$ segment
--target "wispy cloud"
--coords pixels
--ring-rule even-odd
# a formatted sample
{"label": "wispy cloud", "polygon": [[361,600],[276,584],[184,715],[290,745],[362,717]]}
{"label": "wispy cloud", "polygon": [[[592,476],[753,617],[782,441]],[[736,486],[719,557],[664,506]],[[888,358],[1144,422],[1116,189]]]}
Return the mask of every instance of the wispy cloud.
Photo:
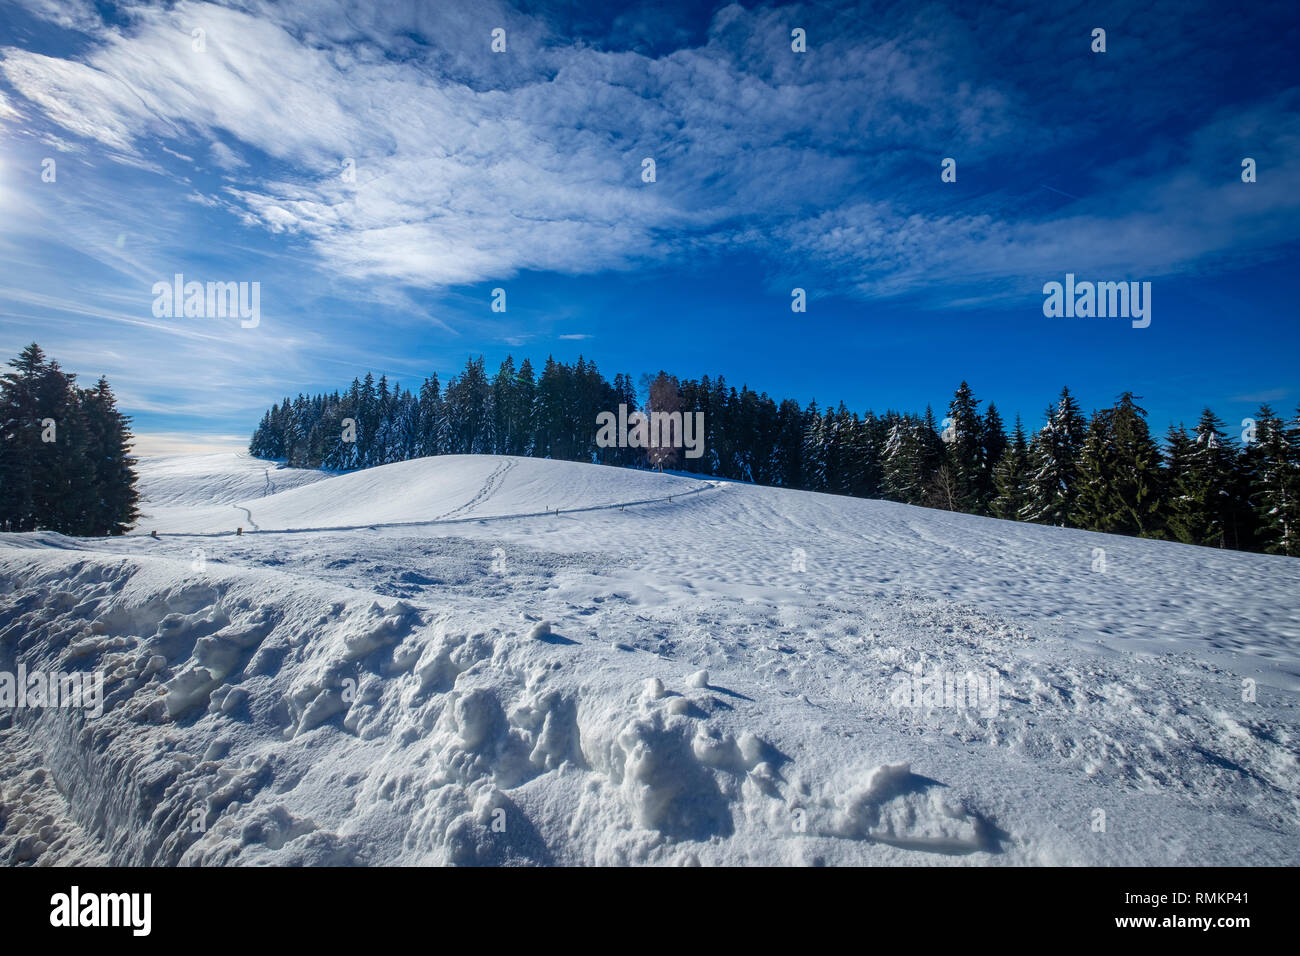
{"label": "wispy cloud", "polygon": [[[542,22],[502,7],[385,15],[346,4],[236,9],[183,1],[168,8],[131,7],[128,27],[107,30],[80,58],[63,58],[7,47],[0,69],[12,87],[61,129],[142,161],[159,142],[173,158],[186,155],[173,147],[203,136],[218,168],[246,172],[246,183],[223,194],[246,224],[306,239],[325,267],[352,278],[440,286],[506,278],[525,270],[582,273],[662,259],[703,231],[827,264],[858,263],[845,286],[867,295],[903,293],[931,283],[936,262],[952,265],[952,281],[994,281],[1039,273],[1046,263],[1102,268],[1144,253],[1143,270],[1168,271],[1202,261],[1252,235],[1258,247],[1296,237],[1274,204],[1285,192],[1262,183],[1252,196],[1227,196],[1221,185],[1233,177],[1177,174],[1158,161],[1109,189],[1105,200],[1048,211],[1006,199],[977,212],[954,209],[936,185],[939,154],[956,153],[965,164],[1014,146],[1030,110],[998,81],[953,83],[945,72],[968,53],[959,20],[945,36],[904,21],[888,40],[864,30],[841,9],[724,7],[715,14],[706,43],[655,57],[563,42]],[[1190,144],[1220,150],[1227,134],[1282,161],[1271,181],[1284,182],[1296,172],[1294,90],[1250,119],[1214,120]],[[413,26],[440,40],[437,51],[411,49],[409,59],[376,56],[375,43],[391,50]],[[897,171],[908,153],[927,170],[903,196],[925,195],[913,209],[899,203]],[[819,28],[813,54],[793,56],[787,43],[791,17]],[[488,52],[490,23],[512,26],[508,55]],[[257,175],[244,151],[275,159],[280,176]],[[657,161],[657,182],[640,181],[645,156]],[[329,47],[327,38],[364,42]]]}
{"label": "wispy cloud", "polygon": [[[323,49],[281,8],[261,9],[262,17],[209,4],[182,2],[168,9],[135,8],[128,28],[110,31],[80,59],[61,59],[9,47],[0,66],[8,82],[60,128],[141,159],[155,143],[184,144],[197,134],[210,139],[213,158],[225,170],[243,169],[248,162],[219,138],[226,134],[282,164],[288,177],[256,177],[228,194],[249,224],[307,238],[326,266],[356,278],[444,285],[507,277],[523,270],[587,272],[661,258],[672,251],[671,232],[709,229],[737,216],[779,216],[810,200],[787,189],[811,173],[817,189],[857,178],[844,148],[911,138],[956,126],[967,141],[1007,127],[999,94],[988,90],[945,92],[940,66],[922,50],[877,40],[838,58],[792,58],[784,17],[774,11],[722,10],[705,45],[656,58],[559,43],[537,22],[511,15],[516,28],[509,57],[486,51],[492,17],[460,14],[451,35],[456,78],[448,77],[441,53],[395,63],[364,47]],[[386,24],[368,16],[365,31],[389,44],[404,25],[400,17]],[[640,180],[645,156],[659,164],[656,183]],[[193,30],[203,30],[203,50],[194,50]],[[829,118],[837,109],[852,122]],[[344,181],[345,161],[356,180]]]}

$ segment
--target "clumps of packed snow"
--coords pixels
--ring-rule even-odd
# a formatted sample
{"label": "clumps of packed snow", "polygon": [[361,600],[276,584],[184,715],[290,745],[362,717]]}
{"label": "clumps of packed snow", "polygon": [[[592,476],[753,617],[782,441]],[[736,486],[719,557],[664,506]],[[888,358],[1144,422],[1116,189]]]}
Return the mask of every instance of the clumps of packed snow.
{"label": "clumps of packed snow", "polygon": [[[95,542],[45,534],[0,536],[0,670],[84,671],[103,675],[103,715],[54,707],[0,710],[0,860],[13,863],[222,864],[1050,864],[1285,863],[1300,861],[1296,697],[1299,562],[991,521],[894,505],[558,462],[462,456],[325,477],[258,499],[240,498],[261,529],[221,533],[222,506],[185,498],[184,476],[241,494],[251,467],[235,457],[224,481],[212,459],[145,464],[145,485],[170,495],[171,530]],[[1112,575],[1091,572],[1092,548],[1107,548]]]}

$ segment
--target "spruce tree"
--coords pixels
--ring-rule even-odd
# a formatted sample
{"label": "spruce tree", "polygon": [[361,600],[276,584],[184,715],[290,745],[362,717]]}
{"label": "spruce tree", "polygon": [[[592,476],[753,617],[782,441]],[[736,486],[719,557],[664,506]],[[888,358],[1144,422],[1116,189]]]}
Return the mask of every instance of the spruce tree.
{"label": "spruce tree", "polygon": [[528,359],[524,359],[520,366],[516,379],[515,400],[515,417],[517,424],[517,431],[511,453],[517,455],[533,455],[535,438],[535,414],[536,380],[532,365]]}
{"label": "spruce tree", "polygon": [[1029,462],[1028,444],[1021,419],[1017,416],[1013,437],[1004,450],[994,470],[995,495],[990,506],[991,515],[1008,520],[1017,520],[1027,500],[1027,493]]}
{"label": "spruce tree", "polygon": [[910,416],[895,416],[890,427],[884,450],[884,494],[892,500],[908,504],[922,504],[929,498],[931,482],[938,468],[935,445],[939,444],[937,455],[943,454],[940,441],[927,423]]}
{"label": "spruce tree", "polygon": [[981,439],[984,467],[977,485],[976,492],[980,507],[977,513],[987,514],[994,498],[998,492],[994,476],[994,469],[1001,459],[1008,445],[1008,440],[1003,422],[996,405],[990,401],[984,416]]}
{"label": "spruce tree", "polygon": [[854,413],[849,423],[846,457],[849,476],[847,493],[858,497],[877,498],[881,495],[881,456],[877,438],[878,432],[875,416],[868,411],[861,419]]}
{"label": "spruce tree", "polygon": [[1234,507],[1231,485],[1235,451],[1223,430],[1223,422],[1206,407],[1195,430],[1185,443],[1173,450],[1179,457],[1177,464],[1171,461],[1172,497],[1170,508],[1169,525],[1174,537],[1183,542],[1222,548],[1232,547],[1232,520]]}
{"label": "spruce tree", "polygon": [[119,535],[128,531],[139,515],[137,508],[139,494],[135,487],[134,457],[130,450],[131,438],[130,419],[118,410],[115,396],[106,378],[101,376],[93,389],[83,391],[87,432],[86,446],[90,456],[90,482],[95,494],[89,533],[95,535]]}
{"label": "spruce tree", "polygon": [[426,456],[440,455],[445,447],[445,420],[441,384],[435,372],[422,383],[420,391],[418,411],[419,418],[420,454]]}
{"label": "spruce tree", "polygon": [[89,512],[93,509],[84,497],[93,494],[89,489],[90,472],[85,439],[85,426],[74,376],[65,374],[54,360],[38,373],[35,383],[35,393],[38,419],[41,426],[41,442],[34,446],[34,456],[30,463],[33,485],[32,511],[36,527],[76,535],[89,533]]}
{"label": "spruce tree", "polygon": [[13,531],[30,531],[34,526],[36,490],[40,480],[36,467],[41,441],[43,416],[38,397],[38,384],[48,368],[46,356],[34,341],[15,359],[7,363],[13,371],[0,375],[0,438],[3,442],[4,454],[0,456],[0,484],[4,492],[0,497],[0,528]]}
{"label": "spruce tree", "polygon": [[806,488],[804,465],[803,446],[804,412],[793,399],[786,399],[779,405],[775,449],[776,460],[774,481],[777,485],[788,488]]}
{"label": "spruce tree", "polygon": [[[614,393],[610,398],[608,411],[617,415],[620,404],[627,407],[629,413],[638,407],[638,392],[631,376],[626,373],[620,373],[615,380]],[[640,462],[641,449],[627,447],[616,449],[615,461],[622,466],[635,466]],[[695,389],[691,407],[698,409],[706,408],[708,403],[707,377],[699,388]],[[706,469],[709,474],[716,474],[714,461],[709,458],[710,450],[706,442],[704,456],[700,459],[702,471]],[[706,437],[708,432],[708,423],[706,418]]]}
{"label": "spruce tree", "polygon": [[1075,524],[1089,530],[1147,537],[1162,536],[1164,524],[1161,503],[1160,450],[1150,435],[1143,409],[1138,406],[1131,392],[1123,392],[1114,407],[1097,412],[1090,423],[1079,462],[1079,496],[1076,504]]}
{"label": "spruce tree", "polygon": [[[780,413],[775,401],[765,393],[761,393],[756,397],[755,423],[753,434],[756,444],[754,455],[754,481],[760,484],[773,485],[778,483],[779,457],[777,453],[777,444],[779,439]],[[688,470],[697,470],[698,459],[687,458]],[[688,414],[697,406],[688,403],[684,408],[684,414]]]}
{"label": "spruce tree", "polygon": [[1241,456],[1251,483],[1249,501],[1255,516],[1256,546],[1267,553],[1300,556],[1300,457],[1294,438],[1300,431],[1290,430],[1266,403],[1255,415],[1255,439],[1245,448]]}
{"label": "spruce tree", "polygon": [[926,493],[939,470],[948,460],[946,448],[941,436],[941,432],[931,406],[927,404],[924,416],[921,420],[916,434],[918,445],[918,476],[922,493],[916,503],[924,503]]}
{"label": "spruce tree", "polygon": [[102,377],[94,388],[82,389],[33,343],[8,365],[14,370],[0,378],[0,528],[12,531],[50,530],[77,536],[122,534],[136,518],[133,461],[129,452],[129,420],[118,412],[109,383]]}
{"label": "spruce tree", "polygon": [[500,365],[491,383],[493,436],[492,449],[493,453],[501,455],[511,454],[511,449],[516,443],[517,427],[516,373],[513,357],[508,355]]}
{"label": "spruce tree", "polygon": [[822,416],[814,399],[807,408],[804,414],[805,425],[800,454],[802,468],[803,488],[812,491],[825,491],[827,476],[827,443]]}
{"label": "spruce tree", "polygon": [[969,386],[964,380],[958,388],[949,407],[942,434],[946,455],[947,471],[944,471],[944,499],[956,510],[972,513],[982,513],[987,505],[986,490],[988,486],[990,466],[985,458],[985,424],[978,412],[979,400],[975,399]]}
{"label": "spruce tree", "polygon": [[1049,408],[1045,425],[1035,436],[1030,446],[1030,472],[1027,499],[1021,513],[1022,520],[1060,526],[1070,526],[1078,492],[1078,465],[1087,427],[1078,405],[1066,386],[1054,408]]}

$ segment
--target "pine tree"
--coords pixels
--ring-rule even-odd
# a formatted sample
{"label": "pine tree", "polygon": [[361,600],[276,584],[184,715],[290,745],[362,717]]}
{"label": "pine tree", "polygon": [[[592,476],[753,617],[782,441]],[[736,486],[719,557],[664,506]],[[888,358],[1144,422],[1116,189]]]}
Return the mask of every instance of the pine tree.
{"label": "pine tree", "polygon": [[449,451],[454,454],[488,454],[493,446],[493,416],[491,387],[485,369],[484,358],[469,358],[460,376],[449,381],[446,389],[445,400],[448,423]]}
{"label": "pine tree", "polygon": [[445,417],[441,386],[436,372],[424,380],[421,386],[418,407],[419,433],[419,454],[423,456],[432,456],[441,454],[445,446]]}
{"label": "pine tree", "polygon": [[30,531],[34,526],[36,489],[40,479],[35,469],[41,441],[43,415],[38,400],[38,383],[48,368],[46,357],[38,345],[34,342],[7,364],[13,371],[0,376],[0,438],[4,443],[4,454],[0,456],[0,484],[4,492],[0,497],[0,528],[15,531]]}
{"label": "pine tree", "polygon": [[491,383],[493,430],[493,454],[512,454],[510,450],[517,442],[517,429],[516,372],[512,356],[508,356],[500,365],[496,374]]}
{"label": "pine tree", "polygon": [[[937,470],[935,445],[939,440],[928,423],[909,416],[895,416],[890,426],[884,450],[884,488],[886,496],[892,500],[908,504],[921,504],[928,500],[932,478]],[[942,447],[939,443],[938,455],[942,455]]]}
{"label": "pine tree", "polygon": [[775,444],[775,467],[774,484],[788,488],[806,488],[803,451],[804,415],[797,402],[788,399],[781,402],[778,410],[777,433]]}
{"label": "pine tree", "polygon": [[826,491],[827,467],[826,452],[827,438],[824,431],[823,419],[814,399],[806,409],[804,415],[805,425],[800,455],[802,463],[803,487],[812,491]]}
{"label": "pine tree", "polygon": [[8,365],[15,370],[0,377],[0,528],[15,531],[46,529],[79,536],[122,534],[136,518],[133,462],[129,452],[129,420],[118,412],[110,386],[102,377],[93,389],[82,389],[33,343]]}
{"label": "pine tree", "polygon": [[548,356],[537,384],[537,397],[535,406],[537,434],[537,449],[534,453],[540,457],[563,458],[566,453],[563,431],[566,379],[568,377],[560,364],[555,362],[552,356]]}
{"label": "pine tree", "polygon": [[34,455],[29,465],[33,482],[32,510],[36,526],[66,534],[87,534],[92,507],[87,498],[93,495],[89,482],[91,476],[85,441],[85,424],[74,376],[65,374],[56,361],[50,361],[35,379],[35,394],[41,430],[41,442],[34,447]]}
{"label": "pine tree", "polygon": [[1117,503],[1114,499],[1112,483],[1117,471],[1117,462],[1111,434],[1112,409],[1095,411],[1087,428],[1087,435],[1080,453],[1078,475],[1078,493],[1072,517],[1075,525],[1088,530],[1110,531],[1109,523],[1116,515]]}
{"label": "pine tree", "polygon": [[1159,448],[1149,434],[1144,410],[1138,406],[1131,392],[1123,392],[1114,407],[1094,413],[1080,457],[1079,470],[1079,493],[1074,518],[1076,525],[1090,530],[1147,537],[1162,536],[1164,523],[1161,505],[1162,480]]}
{"label": "pine tree", "polygon": [[845,453],[846,462],[849,478],[847,493],[856,497],[878,498],[881,493],[881,453],[878,443],[878,431],[874,414],[868,412],[861,418],[854,414],[849,422]]}
{"label": "pine tree", "polygon": [[1030,470],[1027,498],[1021,512],[1022,520],[1061,526],[1070,525],[1078,493],[1078,464],[1087,428],[1079,407],[1067,388],[1063,388],[1058,404],[1046,412],[1047,422],[1030,443]]}
{"label": "pine tree", "polygon": [[130,450],[131,438],[130,419],[118,410],[115,396],[106,378],[101,376],[93,389],[83,391],[88,435],[86,445],[90,458],[91,470],[90,483],[96,493],[87,533],[95,535],[120,535],[129,530],[139,515],[137,508],[139,494],[135,487],[137,477],[134,471],[134,458]]}
{"label": "pine tree", "polygon": [[779,433],[780,412],[775,402],[765,392],[754,397],[754,426],[752,432],[754,447],[752,455],[754,482],[771,486],[777,483],[778,475],[778,458],[776,450]]}
{"label": "pine tree", "polygon": [[971,513],[983,513],[987,504],[986,491],[989,481],[990,466],[985,458],[985,424],[978,412],[979,400],[975,399],[969,386],[964,380],[958,388],[950,405],[942,434],[946,453],[947,470],[942,473],[944,507]]}
{"label": "pine tree", "polygon": [[337,417],[337,439],[331,459],[326,466],[338,470],[345,471],[363,467],[363,461],[361,453],[361,436],[365,426],[364,418],[362,414],[362,384],[355,376],[341,403]]}
{"label": "pine tree", "polygon": [[977,485],[977,497],[981,505],[979,513],[988,514],[992,501],[998,492],[994,476],[994,469],[1001,459],[1008,445],[1008,440],[1001,416],[995,404],[991,402],[987,408],[983,423],[981,439],[984,467]]}
{"label": "pine tree", "polygon": [[1230,484],[1235,452],[1223,430],[1223,422],[1206,407],[1195,430],[1185,445],[1175,449],[1180,460],[1170,465],[1173,481],[1169,525],[1174,537],[1183,542],[1223,548],[1231,547],[1234,504]]}
{"label": "pine tree", "polygon": [[1174,540],[1181,540],[1176,528],[1175,515],[1184,507],[1182,489],[1185,477],[1190,467],[1193,448],[1193,442],[1184,425],[1181,423],[1169,429],[1165,441],[1163,474],[1165,493],[1164,517],[1165,521],[1165,537]]}
{"label": "pine tree", "polygon": [[358,468],[372,467],[380,463],[379,449],[377,439],[379,432],[380,418],[373,375],[368,372],[363,380],[358,395],[356,456]]}
{"label": "pine tree", "polygon": [[[392,412],[393,398],[385,373],[380,375],[376,393],[376,425],[374,451],[376,465],[393,463],[396,459],[394,455],[394,441],[395,423]],[[302,421],[302,411],[295,405],[295,416]]]}
{"label": "pine tree", "polygon": [[823,416],[822,430],[825,467],[824,490],[829,493],[838,494],[846,493],[848,477],[846,473],[845,450],[845,430],[849,416],[846,408],[842,402],[838,409],[833,411],[828,407]]}
{"label": "pine tree", "polygon": [[1017,520],[1027,500],[1027,489],[1029,473],[1029,461],[1028,444],[1021,419],[1017,415],[1015,429],[1011,441],[1006,446],[994,470],[995,495],[990,506],[992,516],[1008,520]]}
{"label": "pine tree", "polygon": [[528,359],[524,359],[520,366],[516,379],[514,416],[516,424],[516,434],[511,446],[511,454],[520,455],[534,455],[535,424],[536,379],[532,364]]}
{"label": "pine tree", "polygon": [[[638,407],[638,397],[636,387],[630,375],[619,373],[615,379],[614,392],[610,397],[608,410],[617,416],[619,405],[626,407],[630,411]],[[612,449],[615,453],[613,459],[618,465],[633,466],[640,462],[641,449],[625,448]],[[697,392],[694,405],[698,408],[702,400]],[[710,474],[716,473],[710,464],[707,470]]]}
{"label": "pine tree", "polygon": [[706,417],[706,432],[708,436],[708,447],[712,450],[715,463],[715,474],[727,478],[737,478],[734,453],[734,443],[732,435],[732,423],[734,408],[732,397],[735,390],[728,387],[723,376],[719,376],[714,380],[709,397],[709,405]]}
{"label": "pine tree", "polygon": [[1249,502],[1255,515],[1256,547],[1266,552],[1300,557],[1300,444],[1295,441],[1300,429],[1290,430],[1266,403],[1256,412],[1254,441],[1247,445],[1242,454],[1243,464],[1250,481]]}

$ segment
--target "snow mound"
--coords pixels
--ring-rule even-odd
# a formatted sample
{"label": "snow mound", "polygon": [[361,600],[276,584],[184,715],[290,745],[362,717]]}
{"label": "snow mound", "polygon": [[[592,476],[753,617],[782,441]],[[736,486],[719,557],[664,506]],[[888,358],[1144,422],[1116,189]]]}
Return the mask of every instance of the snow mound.
{"label": "snow mound", "polygon": [[[557,461],[476,455],[422,458],[335,476],[322,472],[301,472],[314,477],[273,493],[235,497],[252,482],[252,470],[242,460],[229,483],[202,476],[201,485],[218,497],[204,501],[202,489],[187,497],[175,489],[183,480],[183,462],[166,467],[145,485],[150,519],[139,522],[137,528],[162,534],[232,532],[237,526],[249,531],[336,529],[464,521],[527,515],[560,517],[577,512],[651,503],[712,488],[711,483],[673,475]],[[275,466],[262,463],[268,481],[285,479]],[[169,504],[173,499],[200,506],[180,511]],[[154,493],[163,493],[160,507],[154,507]]]}
{"label": "snow mound", "polygon": [[254,458],[246,453],[214,453],[216,454],[167,456],[141,459],[137,465],[137,488],[145,505],[152,508],[225,504],[265,497],[332,477],[333,473],[321,470],[289,468],[280,463]]}

